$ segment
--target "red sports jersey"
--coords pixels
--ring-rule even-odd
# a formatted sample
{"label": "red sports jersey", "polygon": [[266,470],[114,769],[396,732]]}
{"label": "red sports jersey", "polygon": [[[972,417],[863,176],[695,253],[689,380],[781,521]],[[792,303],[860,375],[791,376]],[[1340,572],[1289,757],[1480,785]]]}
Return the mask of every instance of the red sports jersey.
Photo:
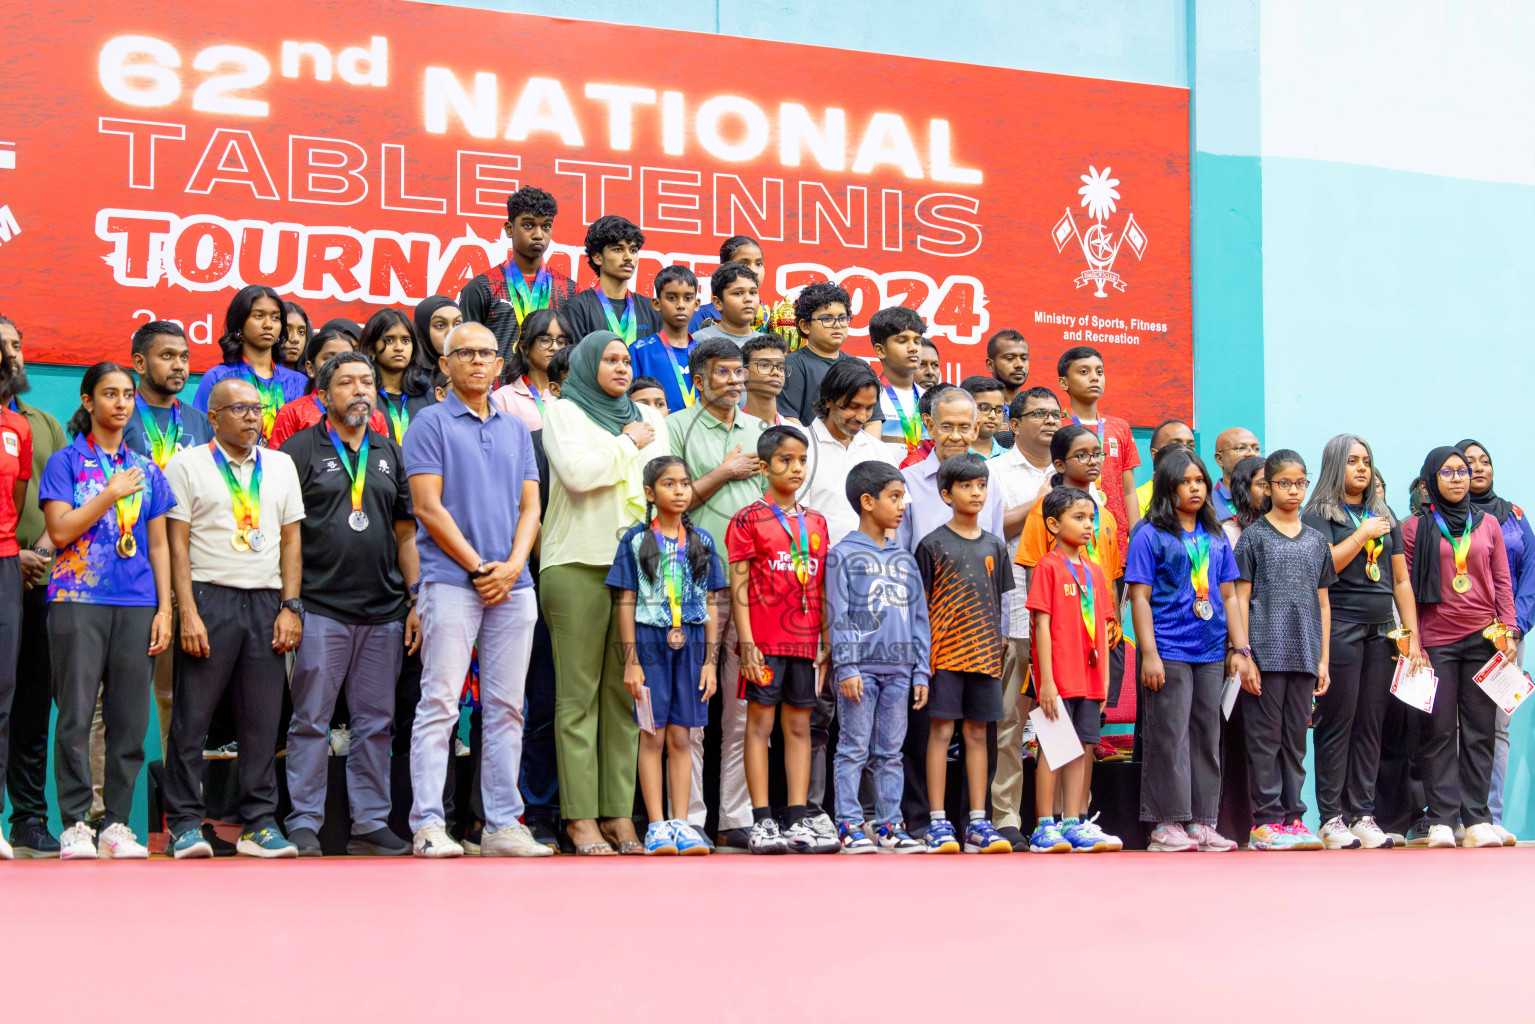
{"label": "red sports jersey", "polygon": [[[1089,650],[1096,645],[1089,638],[1079,595],[1082,566],[1068,566],[1063,555],[1052,550],[1035,565],[1026,605],[1029,610],[1048,613],[1050,617],[1052,680],[1060,697],[1106,700],[1103,661],[1095,666],[1089,666]],[[1092,574],[1095,618],[1094,638],[1104,637],[1115,596],[1101,568],[1089,558],[1084,562]],[[1038,643],[1032,653],[1034,679],[1042,686]]]}
{"label": "red sports jersey", "polygon": [[21,414],[6,408],[0,411],[0,557],[13,557],[19,554],[16,532],[20,513],[14,503],[14,489],[17,482],[32,479],[32,436],[30,424]]}
{"label": "red sports jersey", "polygon": [[[753,640],[763,654],[813,659],[817,656],[823,621],[822,603],[824,558],[830,546],[826,519],[816,510],[802,509],[808,544],[809,575],[803,586],[795,569],[788,529],[765,498],[757,500],[740,510],[731,520],[726,533],[727,558],[731,563],[750,561],[748,594]],[[783,514],[798,540],[799,523],[793,513]]]}

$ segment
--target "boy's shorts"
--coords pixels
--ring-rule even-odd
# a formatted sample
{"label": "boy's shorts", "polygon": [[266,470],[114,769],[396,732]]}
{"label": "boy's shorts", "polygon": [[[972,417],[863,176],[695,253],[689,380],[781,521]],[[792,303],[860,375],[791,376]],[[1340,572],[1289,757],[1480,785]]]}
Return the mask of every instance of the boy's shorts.
{"label": "boy's shorts", "polygon": [[929,690],[928,712],[931,718],[943,720],[965,720],[983,722],[998,722],[1003,716],[1002,680],[986,673],[940,669],[933,672]]}
{"label": "boy's shorts", "polygon": [[1075,730],[1079,741],[1085,745],[1097,744],[1101,738],[1101,710],[1099,701],[1084,697],[1060,698],[1061,711],[1071,722]]}
{"label": "boy's shorts", "polygon": [[816,666],[814,660],[790,656],[766,655],[764,661],[771,674],[771,680],[765,685],[758,685],[750,681],[743,670],[740,677],[739,695],[750,702],[773,708],[781,704],[803,709],[812,709],[816,703]]}
{"label": "boy's shorts", "polygon": [[708,704],[700,700],[701,694],[698,686],[705,653],[704,630],[702,625],[685,625],[688,643],[681,650],[672,650],[666,641],[668,630],[636,622],[636,651],[650,695],[653,718],[657,731],[668,725],[692,728],[705,727],[708,721]]}

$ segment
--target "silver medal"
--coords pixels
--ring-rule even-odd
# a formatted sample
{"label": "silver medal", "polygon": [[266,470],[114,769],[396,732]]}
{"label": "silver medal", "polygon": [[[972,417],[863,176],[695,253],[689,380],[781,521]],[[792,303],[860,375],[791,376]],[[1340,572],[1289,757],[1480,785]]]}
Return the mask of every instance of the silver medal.
{"label": "silver medal", "polygon": [[255,528],[252,528],[245,531],[245,538],[250,550],[258,552],[263,549],[265,541],[264,536],[260,530]]}
{"label": "silver medal", "polygon": [[348,522],[352,530],[359,532],[365,531],[369,525],[369,520],[367,515],[364,511],[356,510],[349,515]]}
{"label": "silver medal", "polygon": [[1198,599],[1194,602],[1193,609],[1196,615],[1203,620],[1208,620],[1212,618],[1213,614],[1213,605],[1209,600],[1203,599]]}

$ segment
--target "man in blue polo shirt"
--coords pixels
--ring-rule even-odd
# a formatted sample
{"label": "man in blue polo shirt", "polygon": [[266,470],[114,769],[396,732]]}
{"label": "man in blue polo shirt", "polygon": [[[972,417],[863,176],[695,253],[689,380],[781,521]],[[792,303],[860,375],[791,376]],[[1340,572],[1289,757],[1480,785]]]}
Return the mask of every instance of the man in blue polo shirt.
{"label": "man in blue polo shirt", "polygon": [[421,693],[411,740],[411,773],[414,797],[410,820],[415,855],[430,858],[459,857],[464,849],[446,833],[442,796],[460,695],[478,639],[483,733],[481,784],[486,821],[480,852],[485,856],[548,856],[554,851],[536,841],[519,819],[525,809],[518,787],[523,725],[522,709],[537,609],[531,577],[526,567],[539,526],[539,476],[529,431],[518,417],[501,413],[488,399],[502,368],[494,334],[481,324],[465,323],[448,332],[439,364],[451,386],[443,401],[421,412],[407,435],[404,458],[418,529],[420,571],[417,607],[423,636]]}

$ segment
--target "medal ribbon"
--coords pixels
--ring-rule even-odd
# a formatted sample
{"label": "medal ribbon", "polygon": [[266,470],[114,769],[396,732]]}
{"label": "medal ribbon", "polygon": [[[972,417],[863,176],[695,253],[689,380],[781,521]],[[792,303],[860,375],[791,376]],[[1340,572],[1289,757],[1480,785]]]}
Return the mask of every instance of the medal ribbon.
{"label": "medal ribbon", "polygon": [[347,456],[349,450],[332,426],[327,425],[327,430],[332,443],[335,447],[342,466],[346,471],[351,482],[350,494],[353,513],[362,511],[362,499],[364,488],[369,447],[368,432],[364,431],[357,454],[357,464],[355,469],[349,464]]}
{"label": "medal ribbon", "polygon": [[[1373,538],[1365,542],[1365,548],[1367,559],[1370,564],[1374,564],[1378,562],[1379,556],[1383,548],[1383,540],[1380,538]],[[1344,509],[1354,523],[1357,528],[1363,525],[1363,521],[1374,518],[1373,514],[1367,509],[1364,510],[1364,514],[1362,518],[1354,514],[1353,510],[1344,504]],[[1461,564],[1457,561],[1457,565]]]}
{"label": "medal ribbon", "polygon": [[662,560],[662,572],[665,590],[671,614],[672,628],[680,628],[682,624],[682,592],[683,554],[686,549],[686,527],[679,523],[677,540],[675,548],[668,552],[668,543],[662,532],[658,517],[652,521],[652,529],[657,541]]}
{"label": "medal ribbon", "polygon": [[210,451],[230,494],[237,528],[243,530],[255,529],[259,527],[260,486],[262,474],[261,458],[258,449],[252,450],[255,461],[248,486],[242,486],[224,454],[215,441],[210,441]]}
{"label": "medal ribbon", "polygon": [[895,391],[882,374],[881,382],[898,416],[908,454],[914,452],[921,442],[921,428],[920,417],[916,410],[916,402],[918,395],[916,385],[911,386],[914,403],[912,417],[908,417]]}
{"label": "medal ribbon", "polygon": [[284,391],[274,369],[272,378],[263,378],[256,374],[252,366],[242,358],[240,365],[239,375],[254,387],[260,396],[262,409],[262,425],[261,440],[263,444],[270,438],[276,414],[284,403]]}
{"label": "medal ribbon", "polygon": [[536,405],[541,416],[544,414],[544,403],[537,387],[533,384],[528,376],[524,374],[522,381],[527,388]]}
{"label": "medal ribbon", "polygon": [[[119,537],[131,535],[140,515],[144,493],[148,486],[147,478],[144,487],[132,494],[116,500],[114,506]],[[87,444],[96,457],[104,478],[104,483],[109,481],[116,472],[136,467],[132,454],[125,445],[119,448],[120,467],[112,456],[100,448],[92,435],[87,435]]]}
{"label": "medal ribbon", "polygon": [[[1100,449],[1107,455],[1105,427],[1105,418],[1100,414],[1095,427],[1097,437],[1100,443]],[[1073,425],[1085,426],[1081,420],[1073,413],[1068,416]]]}
{"label": "medal ribbon", "polygon": [[161,431],[148,404],[139,395],[136,399],[136,404],[150,452],[151,457],[158,467],[163,469],[175,451],[183,432],[183,423],[178,400],[172,399],[170,423],[168,430]]}
{"label": "medal ribbon", "polygon": [[635,311],[633,294],[629,293],[626,297],[623,315],[620,317],[615,314],[611,302],[599,287],[593,286],[604,311],[609,329],[620,337],[627,346],[632,347],[636,340],[637,328],[637,317]]}
{"label": "medal ribbon", "polygon": [[1090,564],[1083,563],[1083,578],[1078,580],[1073,561],[1066,557],[1064,560],[1074,580],[1078,585],[1078,594],[1084,624],[1091,646],[1096,647],[1096,639],[1095,635],[1096,623],[1094,590]]}
{"label": "medal ribbon", "polygon": [[541,265],[530,288],[520,269],[516,267],[514,262],[509,262],[502,273],[509,285],[510,297],[519,326],[531,312],[547,307],[551,304],[552,286],[552,278],[546,266]]}
{"label": "medal ribbon", "polygon": [[674,372],[685,405],[688,409],[694,404],[695,398],[693,390],[692,378],[686,373],[684,365],[678,362],[677,350],[666,339],[664,333],[658,335],[658,340],[668,354],[668,361]]}
{"label": "medal ribbon", "polygon": [[809,582],[808,529],[804,512],[797,504],[795,508],[795,516],[799,529],[797,545],[795,532],[791,527],[788,517],[776,503],[765,501],[789,536],[790,551],[796,574],[802,588],[807,587]]}
{"label": "medal ribbon", "polygon": [[1439,529],[1445,539],[1451,543],[1457,575],[1467,575],[1467,564],[1471,545],[1472,517],[1468,514],[1466,525],[1461,537],[1457,540],[1451,536],[1446,522],[1437,509],[1431,509]]}
{"label": "medal ribbon", "polygon": [[1209,601],[1210,587],[1211,540],[1202,524],[1196,524],[1192,541],[1186,534],[1181,538],[1190,560],[1190,581],[1197,600]]}
{"label": "medal ribbon", "polygon": [[392,431],[396,443],[403,445],[403,438],[410,422],[410,416],[405,403],[405,396],[402,392],[397,398],[392,398],[389,393],[381,388],[378,393]]}

